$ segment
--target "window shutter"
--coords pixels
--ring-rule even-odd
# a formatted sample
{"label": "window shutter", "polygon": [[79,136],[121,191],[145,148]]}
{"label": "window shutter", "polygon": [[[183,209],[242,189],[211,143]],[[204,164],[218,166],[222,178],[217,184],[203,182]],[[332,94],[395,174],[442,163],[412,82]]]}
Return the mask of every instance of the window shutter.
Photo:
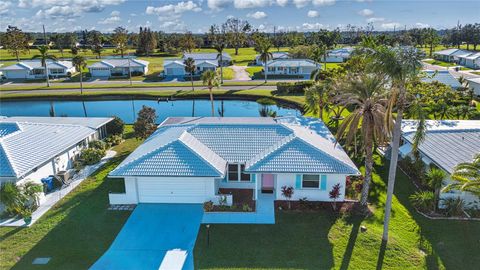
{"label": "window shutter", "polygon": [[321,175],[321,181],[320,186],[321,190],[326,190],[327,179],[327,175]]}
{"label": "window shutter", "polygon": [[251,182],[255,183],[256,181],[256,174],[251,174]]}
{"label": "window shutter", "polygon": [[296,186],[295,184],[296,189],[301,189],[302,187],[302,176],[299,174],[297,174],[296,177]]}

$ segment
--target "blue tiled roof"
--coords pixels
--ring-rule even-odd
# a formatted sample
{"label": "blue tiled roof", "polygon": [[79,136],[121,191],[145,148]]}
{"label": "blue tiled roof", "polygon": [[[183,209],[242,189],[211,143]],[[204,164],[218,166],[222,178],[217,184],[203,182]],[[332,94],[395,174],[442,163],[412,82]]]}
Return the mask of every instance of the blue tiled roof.
{"label": "blue tiled roof", "polygon": [[358,170],[348,156],[339,145],[335,143],[335,139],[321,121],[304,118],[290,122],[285,119],[280,119],[267,123],[263,123],[255,118],[248,122],[243,117],[240,122],[237,118],[211,118],[193,119],[182,118],[164,122],[155,133],[140,146],[115,169],[109,174],[114,177],[131,176],[200,176],[223,177],[227,163],[235,163],[246,164],[246,171],[291,172],[313,172],[351,174],[358,174]]}
{"label": "blue tiled roof", "polygon": [[120,166],[110,173],[112,175],[149,176],[153,175],[170,176],[190,176],[221,177],[222,173],[219,172],[185,145],[179,141],[174,141],[123,166]]}
{"label": "blue tiled roof", "polygon": [[357,170],[345,164],[298,138],[295,138],[288,142],[257,162],[247,167],[246,171],[251,172],[278,172],[293,173],[300,172],[323,173],[333,173],[356,174]]}
{"label": "blue tiled roof", "polygon": [[228,162],[233,163],[244,163],[258,154],[266,148],[270,147],[283,138],[293,133],[291,130],[281,125],[250,125],[246,124],[240,125],[200,125],[193,128],[188,132]]}
{"label": "blue tiled roof", "polygon": [[[422,79],[423,82],[428,82],[437,81],[444,84],[452,87],[453,88],[457,88],[461,87],[461,85],[457,79],[447,71],[437,71],[436,74],[435,73],[434,71],[425,71],[429,77],[423,78]],[[433,77],[431,77],[434,73],[435,75]]]}

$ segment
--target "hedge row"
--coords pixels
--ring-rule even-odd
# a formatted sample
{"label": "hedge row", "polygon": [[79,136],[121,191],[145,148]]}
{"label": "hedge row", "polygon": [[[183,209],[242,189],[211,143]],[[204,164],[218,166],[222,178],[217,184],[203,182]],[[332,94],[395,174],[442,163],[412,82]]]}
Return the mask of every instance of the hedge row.
{"label": "hedge row", "polygon": [[277,85],[277,92],[281,94],[304,94],[305,88],[307,88],[313,85],[315,83],[312,81],[299,81],[297,82],[278,82]]}

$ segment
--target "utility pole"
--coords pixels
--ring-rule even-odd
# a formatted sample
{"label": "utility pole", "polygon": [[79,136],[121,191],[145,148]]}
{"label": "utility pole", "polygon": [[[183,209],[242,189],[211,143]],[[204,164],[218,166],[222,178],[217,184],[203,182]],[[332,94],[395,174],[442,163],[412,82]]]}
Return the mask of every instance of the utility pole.
{"label": "utility pole", "polygon": [[[45,73],[46,77],[47,87],[50,87],[49,77],[48,66],[47,59],[43,60],[45,61]],[[47,40],[46,38],[45,25],[42,25],[43,30],[43,34],[45,46],[49,47],[48,46]]]}

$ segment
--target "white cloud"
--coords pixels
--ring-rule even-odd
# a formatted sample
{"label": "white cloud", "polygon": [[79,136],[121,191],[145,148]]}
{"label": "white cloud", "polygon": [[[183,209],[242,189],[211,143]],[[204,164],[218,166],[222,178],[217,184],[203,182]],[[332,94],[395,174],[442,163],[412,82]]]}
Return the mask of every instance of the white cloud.
{"label": "white cloud", "polygon": [[80,16],[80,11],[71,8],[66,6],[54,6],[44,10],[41,9],[37,11],[36,16],[37,18],[44,19],[48,18],[55,19],[64,18],[75,17]]}
{"label": "white cloud", "polygon": [[416,24],[415,22],[415,27],[418,28],[429,28],[430,26],[429,24],[417,22]]}
{"label": "white cloud", "polygon": [[302,25],[303,29],[309,31],[314,30],[318,30],[324,27],[324,25],[320,23],[303,23]]}
{"label": "white cloud", "polygon": [[98,22],[98,24],[114,24],[120,22],[121,20],[119,16],[112,16],[108,18],[105,18],[105,19]]}
{"label": "white cloud", "polygon": [[[273,5],[277,5],[283,7],[288,4],[289,0],[207,0],[207,5],[211,10],[216,11],[220,11],[232,5],[237,9],[246,9],[259,8]],[[310,1],[312,0],[307,0]]]}
{"label": "white cloud", "polygon": [[365,17],[370,17],[374,15],[374,12],[370,9],[363,9],[359,11],[358,14]]}
{"label": "white cloud", "polygon": [[385,18],[381,17],[372,17],[370,18],[369,18],[365,21],[368,23],[372,23],[381,22],[385,21]]}
{"label": "white cloud", "polygon": [[263,19],[267,17],[267,14],[265,12],[261,11],[257,11],[253,13],[249,13],[248,12],[247,17],[255,19]]}
{"label": "white cloud", "polygon": [[307,14],[308,17],[313,18],[317,17],[319,16],[319,12],[315,10],[309,10]]}
{"label": "white cloud", "polygon": [[28,9],[36,8],[40,8],[36,14],[37,18],[45,19],[48,18],[66,18],[74,16],[79,16],[83,13],[94,13],[103,11],[107,6],[118,5],[126,1],[124,0],[30,0],[32,1],[24,0],[20,0],[18,3],[18,7]]}
{"label": "white cloud", "polygon": [[398,29],[399,28],[402,26],[400,23],[394,22],[390,22],[388,23],[383,23],[382,22],[381,27],[384,29],[388,30],[396,28]]}
{"label": "white cloud", "polygon": [[109,14],[112,16],[120,16],[120,12],[118,11],[113,11]]}
{"label": "white cloud", "polygon": [[312,0],[312,4],[315,6],[327,6],[334,5],[336,2],[336,0]]}
{"label": "white cloud", "polygon": [[187,1],[189,2],[180,2],[175,5],[171,4],[157,7],[149,6],[147,6],[146,10],[146,14],[154,14],[160,16],[164,16],[171,17],[173,13],[174,14],[180,14],[189,11],[197,12],[201,11],[201,8],[195,3],[191,1]]}
{"label": "white cloud", "polygon": [[306,6],[310,3],[311,0],[293,0],[294,5],[298,8],[302,8]]}
{"label": "white cloud", "polygon": [[207,5],[211,10],[218,11],[222,10],[230,5],[234,1],[230,0],[207,0]]}
{"label": "white cloud", "polygon": [[367,2],[371,2],[374,0],[356,0],[356,2],[361,2],[359,3]]}
{"label": "white cloud", "polygon": [[288,4],[288,0],[276,0],[276,4],[282,7],[286,6]]}
{"label": "white cloud", "polygon": [[9,9],[12,4],[10,1],[1,1],[0,4],[0,15],[3,15],[8,13],[9,11]]}

